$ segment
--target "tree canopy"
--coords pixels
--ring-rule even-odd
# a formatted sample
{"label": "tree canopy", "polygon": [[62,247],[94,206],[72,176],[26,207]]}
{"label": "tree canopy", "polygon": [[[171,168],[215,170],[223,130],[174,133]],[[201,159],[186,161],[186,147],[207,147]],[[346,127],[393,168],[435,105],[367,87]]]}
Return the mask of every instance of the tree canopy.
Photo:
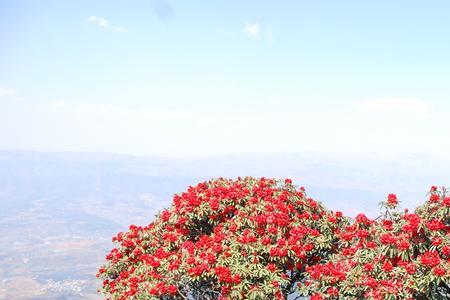
{"label": "tree canopy", "polygon": [[445,190],[432,187],[428,201],[413,213],[399,210],[397,197],[392,194],[381,205],[386,209],[383,215],[373,221],[360,213],[354,220],[327,209],[320,203],[308,197],[302,187],[296,188],[289,179],[280,182],[273,179],[245,177],[234,180],[220,178],[201,183],[174,197],[172,205],[158,214],[153,222],[146,227],[131,225],[129,231],[118,234],[113,240],[117,245],[106,257],[106,264],[100,268],[97,276],[103,280],[102,293],[113,299],[203,299],[208,300],[259,299],[293,299],[308,296],[313,300],[326,299],[450,299],[450,198]]}

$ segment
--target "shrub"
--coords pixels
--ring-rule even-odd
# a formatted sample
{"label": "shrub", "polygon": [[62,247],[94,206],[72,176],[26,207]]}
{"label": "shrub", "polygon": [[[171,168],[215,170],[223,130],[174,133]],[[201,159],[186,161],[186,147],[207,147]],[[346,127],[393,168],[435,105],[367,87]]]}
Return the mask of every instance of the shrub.
{"label": "shrub", "polygon": [[287,299],[288,295],[295,293],[298,285],[302,286],[307,271],[312,266],[325,260],[337,250],[339,229],[348,223],[341,213],[328,211],[319,203],[307,197],[303,188],[296,189],[289,178],[282,182],[264,178],[258,179],[248,178],[232,180],[222,178],[201,183],[174,197],[172,206],[160,213],[150,225],[143,227],[131,225],[128,232],[120,233],[112,240],[118,245],[107,256],[107,263],[99,270],[98,275],[103,281],[102,293],[114,299]]}
{"label": "shrub", "polygon": [[450,199],[445,189],[438,191],[436,187],[432,187],[430,192],[428,201],[411,214],[407,210],[400,212],[397,208],[398,203],[396,195],[389,195],[388,200],[381,205],[386,209],[384,215],[378,219],[370,220],[363,215],[359,215],[353,223],[340,232],[338,246],[340,251],[335,254],[325,263],[308,267],[308,293],[313,293],[312,300],[325,299],[450,299]]}
{"label": "shrub", "polygon": [[282,182],[271,179],[246,178],[234,180],[218,179],[201,183],[174,197],[172,206],[161,212],[151,224],[145,227],[131,226],[128,232],[118,234],[113,240],[118,245],[107,256],[107,262],[97,273],[103,280],[102,293],[114,299],[205,299],[286,299],[294,293],[298,300],[300,295],[309,296],[311,300],[336,299],[450,299],[450,197],[445,189],[431,188],[428,201],[413,212],[400,211],[397,197],[392,194],[381,203],[385,213],[376,219],[370,219],[360,213],[353,221],[343,217],[341,213],[328,211],[319,203],[307,197],[303,188],[296,189],[289,178]]}

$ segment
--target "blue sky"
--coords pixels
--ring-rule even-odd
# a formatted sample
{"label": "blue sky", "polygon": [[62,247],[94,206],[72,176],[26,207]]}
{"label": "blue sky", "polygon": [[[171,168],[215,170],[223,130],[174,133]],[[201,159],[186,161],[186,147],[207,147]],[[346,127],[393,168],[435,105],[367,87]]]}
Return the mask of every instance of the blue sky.
{"label": "blue sky", "polygon": [[449,129],[450,95],[450,1],[150,1],[0,1],[0,149],[112,152],[164,156],[203,156],[249,152],[273,153],[277,152],[322,151],[364,154],[377,153],[392,155],[418,153],[448,158],[450,147]]}

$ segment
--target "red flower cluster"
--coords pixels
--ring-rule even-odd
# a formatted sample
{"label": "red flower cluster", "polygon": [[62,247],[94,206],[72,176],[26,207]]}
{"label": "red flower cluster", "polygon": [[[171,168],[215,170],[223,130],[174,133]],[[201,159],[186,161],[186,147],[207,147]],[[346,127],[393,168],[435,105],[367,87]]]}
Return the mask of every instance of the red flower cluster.
{"label": "red flower cluster", "polygon": [[334,213],[324,208],[321,204],[306,196],[304,188],[297,189],[288,178],[281,182],[270,179],[248,177],[243,179],[231,180],[221,178],[201,183],[174,197],[172,206],[159,214],[154,222],[144,227],[131,225],[128,232],[118,234],[113,240],[117,245],[106,257],[107,263],[99,269],[98,275],[103,281],[102,293],[114,299],[215,299],[220,300],[243,299],[286,299],[291,294],[303,294],[313,300],[330,299],[444,299],[450,290],[450,199],[445,189],[431,188],[428,201],[411,213],[399,211],[397,195],[390,194],[382,204],[385,209],[384,214],[375,220],[359,213],[352,221],[338,212]]}
{"label": "red flower cluster", "polygon": [[[346,227],[340,232],[338,246],[339,251],[335,254],[325,263],[311,266],[308,270],[310,283],[308,292],[312,293],[316,299],[444,299],[450,288],[450,210],[446,203],[448,197],[445,190],[440,191],[435,187],[431,187],[429,201],[422,206],[416,209],[415,213],[410,214],[406,211],[400,212],[397,207],[398,201],[396,195],[390,194],[386,202],[381,202],[387,210],[383,216],[375,220],[366,220],[365,216],[358,215],[353,223]],[[341,277],[337,277],[338,271],[342,271]]]}
{"label": "red flower cluster", "polygon": [[341,213],[334,213],[325,209],[321,204],[307,197],[303,188],[297,190],[290,179],[281,182],[264,178],[256,179],[249,177],[235,180],[219,179],[201,183],[174,197],[172,207],[161,212],[153,223],[145,227],[131,226],[128,232],[118,234],[113,240],[119,245],[107,255],[107,263],[97,275],[103,279],[103,293],[115,299],[131,299],[136,298],[169,299],[284,299],[290,294],[296,292],[297,284],[304,281],[305,271],[309,266],[325,259],[337,250],[335,246],[337,233],[347,222]]}

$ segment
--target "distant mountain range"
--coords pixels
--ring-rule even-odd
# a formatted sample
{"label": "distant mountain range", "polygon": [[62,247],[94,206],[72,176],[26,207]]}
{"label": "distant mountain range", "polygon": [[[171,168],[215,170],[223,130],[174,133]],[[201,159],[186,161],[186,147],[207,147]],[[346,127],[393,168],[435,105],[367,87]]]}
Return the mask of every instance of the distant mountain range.
{"label": "distant mountain range", "polygon": [[0,299],[97,299],[101,298],[96,292],[98,285],[94,275],[104,256],[112,246],[111,237],[119,231],[126,230],[130,224],[148,224],[159,210],[170,205],[173,194],[184,191],[188,186],[213,177],[259,176],[280,178],[291,177],[296,184],[305,186],[309,195],[335,210],[340,210],[349,215],[361,212],[374,216],[378,213],[377,203],[389,193],[397,193],[404,206],[412,208],[423,201],[430,185],[450,185],[450,163],[419,156],[407,156],[399,158],[365,157],[320,153],[249,154],[207,158],[177,159],[167,159],[108,154],[86,153],[0,151],[0,267]]}

